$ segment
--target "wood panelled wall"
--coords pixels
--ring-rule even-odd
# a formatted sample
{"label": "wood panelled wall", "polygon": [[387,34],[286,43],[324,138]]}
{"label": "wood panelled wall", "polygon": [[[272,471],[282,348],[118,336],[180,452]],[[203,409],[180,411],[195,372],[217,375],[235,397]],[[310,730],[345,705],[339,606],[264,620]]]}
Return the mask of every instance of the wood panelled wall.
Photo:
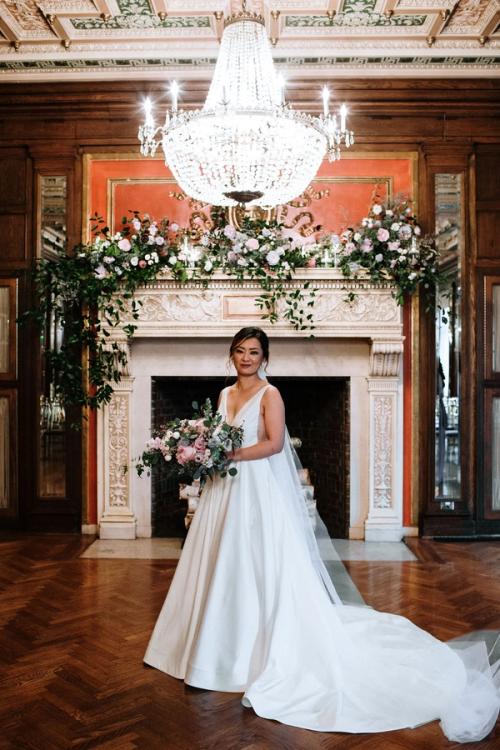
{"label": "wood panelled wall", "polygon": [[[419,155],[418,212],[425,229],[432,232],[434,217],[433,174],[440,172],[463,172],[466,189],[466,261],[464,271],[463,369],[464,405],[462,416],[463,448],[463,498],[454,511],[442,511],[434,501],[434,460],[433,451],[435,371],[433,321],[422,308],[416,313],[418,335],[413,351],[418,355],[412,366],[419,384],[414,403],[414,471],[413,493],[422,531],[428,534],[466,535],[500,533],[500,518],[486,518],[484,502],[486,464],[483,459],[486,437],[485,433],[484,390],[488,385],[482,368],[484,317],[482,312],[484,277],[500,274],[500,80],[358,80],[332,81],[294,80],[291,97],[294,105],[311,112],[320,113],[320,89],[324,82],[334,89],[336,102],[347,101],[351,124],[357,136],[356,151],[417,151]],[[80,240],[82,228],[82,158],[85,153],[138,151],[137,129],[142,117],[142,101],[147,94],[161,106],[168,104],[165,82],[144,81],[47,83],[0,85],[0,278],[18,278],[21,311],[31,294],[26,273],[36,255],[37,189],[39,174],[67,174],[69,190],[69,247]],[[75,441],[72,450],[72,481],[68,486],[68,497],[60,502],[43,502],[37,497],[35,476],[37,403],[34,382],[38,366],[36,334],[23,329],[19,339],[17,378],[1,382],[0,388],[16,394],[18,403],[17,429],[19,509],[11,515],[10,522],[27,528],[74,529],[87,522],[85,498],[90,479],[85,472],[85,441]],[[183,106],[187,108],[203,104],[209,82],[187,81],[183,86]]]}

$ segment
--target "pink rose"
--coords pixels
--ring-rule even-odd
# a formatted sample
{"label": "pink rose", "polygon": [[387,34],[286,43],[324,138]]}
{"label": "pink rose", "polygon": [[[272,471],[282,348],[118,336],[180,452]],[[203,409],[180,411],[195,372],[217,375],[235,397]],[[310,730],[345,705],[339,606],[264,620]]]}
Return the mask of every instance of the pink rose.
{"label": "pink rose", "polygon": [[316,258],[313,257],[313,258],[308,259],[307,263],[306,264],[307,267],[312,268],[316,267]]}
{"label": "pink rose", "polygon": [[356,248],[356,247],[355,243],[351,242],[347,242],[347,243],[344,248],[344,252],[347,254],[349,254],[353,252]]}
{"label": "pink rose", "polygon": [[123,251],[128,252],[131,248],[131,244],[129,240],[125,238],[122,238],[118,243],[118,247]]}
{"label": "pink rose", "polygon": [[254,238],[250,238],[246,243],[245,242],[246,246],[249,250],[256,250],[260,247],[259,246],[258,240]]}
{"label": "pink rose", "polygon": [[196,455],[196,450],[193,446],[185,445],[180,445],[176,452],[176,458],[179,464],[184,465],[190,461],[194,460]]}
{"label": "pink rose", "polygon": [[386,242],[389,238],[390,235],[387,229],[386,229],[382,227],[378,229],[377,234],[377,239],[381,242]]}
{"label": "pink rose", "polygon": [[200,435],[200,436],[196,438],[193,444],[197,452],[204,452],[206,448],[206,443],[204,437]]}
{"label": "pink rose", "polygon": [[200,434],[204,433],[205,429],[204,421],[203,418],[198,418],[200,419],[195,420],[194,425],[195,430]]}
{"label": "pink rose", "polygon": [[145,260],[140,260],[138,265],[142,268],[145,268],[147,264]]}

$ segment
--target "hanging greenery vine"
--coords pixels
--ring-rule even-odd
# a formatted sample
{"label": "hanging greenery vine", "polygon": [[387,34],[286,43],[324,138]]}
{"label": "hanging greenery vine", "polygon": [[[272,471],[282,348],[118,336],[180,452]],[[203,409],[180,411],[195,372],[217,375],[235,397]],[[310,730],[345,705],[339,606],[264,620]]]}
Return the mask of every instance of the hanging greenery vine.
{"label": "hanging greenery vine", "polygon": [[437,254],[432,240],[422,240],[419,227],[408,204],[389,210],[375,203],[359,229],[348,229],[339,236],[326,235],[305,239],[276,221],[244,218],[239,229],[227,223],[223,209],[212,210],[212,228],[195,233],[167,220],[156,222],[138,212],[123,220],[121,230],[113,235],[96,215],[93,242],[76,246],[71,256],[60,250],[57,259],[39,261],[33,273],[39,304],[24,314],[22,320],[33,320],[43,331],[50,318],[63,333],[56,348],[46,350],[47,365],[55,375],[56,388],[62,403],[97,408],[108,402],[127,362],[126,354],[112,336],[112,329],[121,328],[130,338],[137,327],[132,323],[122,324],[122,318],[138,320],[140,306],[133,296],[138,288],[164,274],[182,283],[194,280],[206,284],[217,270],[241,281],[251,279],[258,281],[261,291],[255,301],[265,319],[274,324],[282,316],[298,331],[311,331],[314,327],[313,309],[317,290],[308,281],[299,287],[288,284],[297,269],[325,265],[337,265],[345,277],[354,277],[361,271],[374,282],[391,280],[395,288],[394,294],[399,304],[421,284],[431,293],[438,276]]}

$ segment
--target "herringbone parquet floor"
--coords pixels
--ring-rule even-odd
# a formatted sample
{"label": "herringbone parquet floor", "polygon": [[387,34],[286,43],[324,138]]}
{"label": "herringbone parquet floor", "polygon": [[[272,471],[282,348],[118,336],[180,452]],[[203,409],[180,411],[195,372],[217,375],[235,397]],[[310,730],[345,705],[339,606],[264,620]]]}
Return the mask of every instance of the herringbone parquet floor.
{"label": "herringbone parquet floor", "polygon": [[[436,722],[414,730],[372,735],[319,734],[261,719],[240,704],[239,696],[194,689],[142,664],[143,653],[175,567],[175,561],[81,559],[79,555],[92,539],[80,536],[3,534],[0,538],[0,749],[11,750],[326,750],[447,750],[458,746],[445,740]],[[367,602],[377,608],[405,615],[440,638],[447,639],[475,629],[500,628],[500,545],[493,543],[446,544],[415,540],[411,541],[419,562],[349,562],[347,568]],[[500,748],[499,728],[489,739],[471,746],[479,750]]]}

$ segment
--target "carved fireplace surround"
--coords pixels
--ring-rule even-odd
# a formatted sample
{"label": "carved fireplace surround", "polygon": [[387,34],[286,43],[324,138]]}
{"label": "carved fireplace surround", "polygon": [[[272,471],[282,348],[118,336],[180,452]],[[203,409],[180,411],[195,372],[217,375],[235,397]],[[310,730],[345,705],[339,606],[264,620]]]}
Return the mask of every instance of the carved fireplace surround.
{"label": "carved fireplace surround", "polygon": [[[350,538],[397,542],[403,537],[402,514],[402,385],[401,364],[403,345],[401,314],[388,286],[347,280],[335,269],[308,269],[297,273],[290,285],[301,285],[307,277],[319,290],[314,308],[315,324],[314,339],[308,333],[294,331],[286,322],[264,326],[271,337],[269,377],[276,376],[338,376],[350,378]],[[130,344],[117,330],[111,334],[129,352],[129,366],[115,390],[111,403],[98,413],[98,499],[99,529],[101,538],[127,539],[151,536],[151,480],[146,476],[139,478],[131,467],[126,473],[123,467],[142,452],[151,430],[151,378],[162,376],[227,376],[228,343],[241,326],[260,324],[254,301],[260,289],[254,281],[239,282],[219,274],[211,279],[207,288],[195,283],[181,285],[167,277],[139,290],[135,296],[142,302],[136,333]],[[348,290],[358,295],[350,305],[346,300]]]}

